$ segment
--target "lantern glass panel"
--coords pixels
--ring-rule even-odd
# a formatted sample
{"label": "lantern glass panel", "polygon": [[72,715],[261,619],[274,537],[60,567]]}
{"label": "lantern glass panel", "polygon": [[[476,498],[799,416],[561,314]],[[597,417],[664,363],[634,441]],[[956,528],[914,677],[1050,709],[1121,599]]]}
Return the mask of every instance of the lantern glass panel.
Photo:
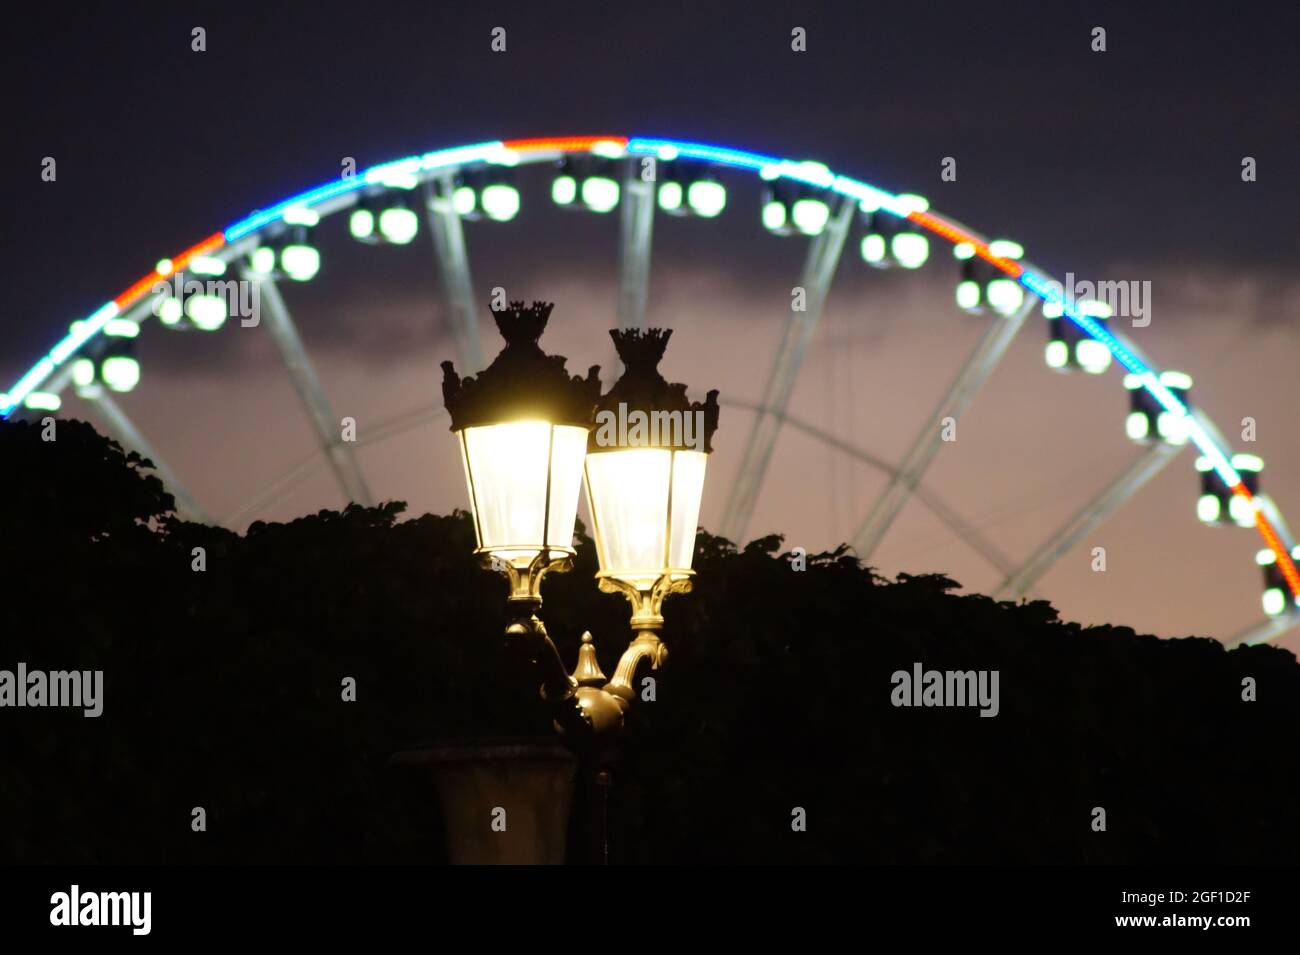
{"label": "lantern glass panel", "polygon": [[553,425],[544,421],[516,421],[462,429],[461,445],[480,549],[521,567],[526,565],[546,547],[572,554],[572,541],[588,431],[577,426]]}
{"label": "lantern glass panel", "polygon": [[707,457],[706,453],[655,448],[630,448],[621,450],[596,452],[588,455],[586,469],[589,504],[593,518],[602,573],[621,579],[640,589],[648,589],[662,576],[684,577],[691,569]]}

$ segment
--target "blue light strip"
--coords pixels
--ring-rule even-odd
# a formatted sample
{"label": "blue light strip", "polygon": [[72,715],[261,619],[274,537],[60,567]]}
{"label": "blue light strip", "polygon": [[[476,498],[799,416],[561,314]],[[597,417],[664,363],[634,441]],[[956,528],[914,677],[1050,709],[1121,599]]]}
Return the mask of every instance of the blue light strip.
{"label": "blue light strip", "polygon": [[290,198],[266,210],[257,212],[227,228],[224,233],[227,242],[232,242],[252,232],[281,218],[286,209],[295,206],[308,206],[326,199],[353,191],[367,184],[365,175],[357,175],[352,177],[329,183]]}
{"label": "blue light strip", "polygon": [[61,364],[74,354],[80,347],[101,331],[108,322],[119,315],[121,309],[113,302],[109,302],[82,322],[77,324],[76,329],[50,351],[49,357],[56,365]]}
{"label": "blue light strip", "polygon": [[905,219],[911,210],[909,206],[894,195],[859,181],[843,176],[837,176],[831,187],[834,191],[857,200],[869,211],[884,209]]}
{"label": "blue light strip", "polygon": [[119,314],[118,306],[110,301],[82,322],[77,323],[73,331],[58,343],[24,375],[0,401],[0,418],[6,417],[34,391],[86,342],[100,332],[108,322]]}
{"label": "blue light strip", "polygon": [[325,184],[285,200],[266,210],[260,211],[228,227],[223,234],[227,242],[232,242],[281,218],[287,208],[299,206],[309,207],[314,204],[370,185],[381,184],[395,174],[417,175],[421,172],[469,162],[489,160],[505,149],[499,140],[472,145],[433,151],[428,153],[374,166],[347,178]]}
{"label": "blue light strip", "polygon": [[689,142],[661,139],[631,138],[627,147],[629,153],[658,154],[663,150],[674,150],[682,157],[702,160],[722,165],[759,170],[768,166],[780,165],[782,160],[753,153],[721,147]]}

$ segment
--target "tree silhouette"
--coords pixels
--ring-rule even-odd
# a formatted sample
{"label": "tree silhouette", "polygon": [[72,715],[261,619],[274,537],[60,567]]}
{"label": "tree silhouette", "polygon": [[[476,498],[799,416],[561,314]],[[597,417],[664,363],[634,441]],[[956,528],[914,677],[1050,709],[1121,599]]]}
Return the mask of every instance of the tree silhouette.
{"label": "tree silhouette", "polygon": [[[1267,646],[1226,651],[1213,639],[1158,640],[1118,626],[1088,627],[1061,621],[1047,602],[1015,604],[953,593],[958,584],[942,576],[880,577],[843,549],[814,556],[797,572],[774,536],[739,547],[702,531],[696,549],[697,588],[665,605],[671,666],[657,676],[656,702],[634,705],[612,810],[614,858],[627,862],[1298,862],[1300,823],[1283,798],[1300,784],[1291,732],[1300,713],[1300,668],[1291,654]],[[59,421],[53,442],[34,424],[0,424],[3,668],[104,670],[104,716],[86,720],[79,710],[0,709],[0,862],[432,862],[444,854],[428,784],[389,764],[392,753],[432,740],[550,734],[548,714],[501,645],[506,583],[474,562],[472,525],[466,513],[401,520],[404,504],[321,512],[283,524],[254,523],[244,535],[183,521],[149,465],[78,421]],[[563,655],[573,662],[582,630],[594,632],[602,667],[610,673],[629,635],[626,602],[594,587],[595,549],[581,534],[574,572],[547,578],[543,616]],[[928,669],[999,670],[1001,713],[981,719],[974,709],[893,707],[890,676],[918,661]],[[206,808],[208,837],[190,832],[190,809]],[[1106,808],[1107,832],[1091,831],[1091,810]],[[1242,679],[1255,679],[1259,702],[1242,701]],[[793,808],[807,811],[807,831],[791,831]],[[357,702],[341,701],[343,679],[356,680]],[[192,570],[194,547],[205,549],[206,571]]]}

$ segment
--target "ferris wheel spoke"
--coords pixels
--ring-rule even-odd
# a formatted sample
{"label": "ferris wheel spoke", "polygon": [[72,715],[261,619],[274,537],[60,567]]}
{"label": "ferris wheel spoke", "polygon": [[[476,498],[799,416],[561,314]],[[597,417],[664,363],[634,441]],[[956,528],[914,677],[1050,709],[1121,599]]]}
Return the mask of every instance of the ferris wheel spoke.
{"label": "ferris wheel spoke", "polygon": [[315,370],[306,352],[291,315],[274,279],[245,270],[244,279],[259,282],[259,293],[268,329],[290,379],[316,432],[320,444],[347,499],[365,505],[371,504],[371,497],[363,475],[349,443],[342,440],[339,423],[329,405]]}
{"label": "ferris wheel spoke", "polygon": [[935,411],[927,420],[899,469],[853,537],[853,545],[860,559],[867,560],[875,550],[914,490],[942,444],[944,418],[958,419],[968,408],[984,383],[995,368],[1037,302],[1032,296],[1028,296],[1016,312],[995,320],[989,327]]}
{"label": "ferris wheel spoke", "polygon": [[654,215],[655,186],[653,181],[645,181],[639,173],[640,165],[633,156],[627,161],[621,205],[620,224],[618,328],[623,329],[645,328]]}
{"label": "ferris wheel spoke", "polygon": [[448,170],[425,182],[425,200],[428,222],[445,294],[458,356],[465,369],[477,370],[485,366],[479,338],[477,316],[467,250],[461,217],[454,207],[454,173]]}
{"label": "ferris wheel spoke", "polygon": [[1120,472],[1115,478],[1044,542],[1022,566],[1003,581],[995,596],[1005,594],[1016,598],[1027,592],[1057,560],[1114,514],[1126,501],[1176,457],[1183,445],[1159,442],[1147,447]]}
{"label": "ferris wheel spoke", "polygon": [[[963,518],[939,496],[922,485],[915,489],[916,497],[922,504],[1003,575],[1010,575],[1014,566],[1011,560],[977,528]],[[831,448],[891,476],[898,472],[894,466],[877,456],[801,419],[783,413],[779,415],[785,424]],[[735,399],[720,399],[720,404],[762,412],[761,407],[751,402]]]}
{"label": "ferris wheel spoke", "polygon": [[1300,614],[1291,613],[1271,617],[1241,632],[1226,642],[1227,649],[1231,649],[1241,646],[1251,646],[1267,643],[1287,633],[1300,624]]}
{"label": "ferris wheel spoke", "polygon": [[807,348],[819,322],[850,226],[859,204],[848,197],[841,197],[834,216],[810,244],[799,283],[805,292],[804,309],[791,308],[780,347],[776,353],[764,395],[758,404],[760,408],[752,427],[737,477],[725,509],[720,530],[723,537],[736,541],[744,534],[751,518]]}
{"label": "ferris wheel spoke", "polygon": [[202,509],[181,483],[176,474],[120,406],[101,388],[97,394],[85,396],[90,401],[101,421],[118,443],[130,450],[134,450],[151,461],[158,475],[176,500],[178,510],[182,516],[197,522],[208,523],[209,519]]}
{"label": "ferris wheel spoke", "polygon": [[221,526],[232,528],[239,526],[249,517],[264,509],[275,505],[295,491],[302,482],[316,474],[326,464],[318,449],[313,451],[276,478],[259,493],[246,501],[236,510],[232,512],[221,520]]}

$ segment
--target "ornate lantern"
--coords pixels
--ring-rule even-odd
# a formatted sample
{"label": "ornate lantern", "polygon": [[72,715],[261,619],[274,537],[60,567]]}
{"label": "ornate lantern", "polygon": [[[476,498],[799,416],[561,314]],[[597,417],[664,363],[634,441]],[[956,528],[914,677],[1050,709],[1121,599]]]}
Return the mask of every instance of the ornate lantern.
{"label": "ornate lantern", "polygon": [[572,542],[588,434],[599,389],[598,367],[592,367],[585,379],[567,375],[564,356],[547,356],[537,344],[554,306],[541,302],[513,302],[505,309],[493,309],[493,317],[507,345],[478,377],[458,378],[452,362],[442,362],[444,400],[461,448],[480,555],[492,566],[510,574],[513,600],[540,606],[540,578],[551,569],[568,569],[574,552]]}
{"label": "ornate lantern", "polygon": [[[708,455],[718,420],[717,390],[710,391],[704,403],[689,401],[684,383],[671,384],[657,371],[672,330],[612,330],[615,347],[626,369],[622,377],[597,404],[594,427],[587,442],[586,487],[600,564],[599,585],[603,591],[623,593],[633,606],[632,626],[637,635],[632,646],[658,666],[667,655],[657,636],[662,627],[661,605],[667,594],[688,590]],[[623,661],[610,687],[630,695],[630,680],[640,655]]]}

